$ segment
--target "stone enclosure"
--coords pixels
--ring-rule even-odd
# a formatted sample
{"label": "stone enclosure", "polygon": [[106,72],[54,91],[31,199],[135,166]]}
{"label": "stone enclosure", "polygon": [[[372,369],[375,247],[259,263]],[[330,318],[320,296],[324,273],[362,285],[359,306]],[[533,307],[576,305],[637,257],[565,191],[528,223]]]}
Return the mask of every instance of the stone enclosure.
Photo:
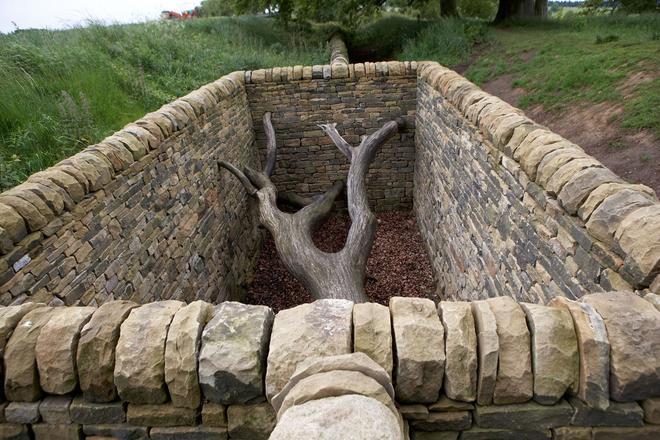
{"label": "stone enclosure", "polygon": [[[580,148],[525,117],[521,111],[488,94],[454,72],[432,62],[389,62],[348,64],[338,51],[329,65],[287,67],[232,73],[161,108],[98,143],[0,194],[0,348],[4,389],[0,407],[0,439],[105,437],[126,438],[269,438],[337,438],[319,427],[330,419],[339,433],[360,421],[361,438],[369,438],[382,423],[381,438],[445,439],[548,438],[657,438],[660,434],[660,242],[660,204],[650,188],[625,182]],[[238,303],[250,283],[261,240],[255,210],[238,181],[217,169],[216,160],[256,166],[263,158],[265,135],[260,121],[265,111],[271,112],[278,143],[278,164],[273,179],[278,188],[313,195],[344,176],[349,165],[316,124],[334,122],[347,141],[354,144],[386,122],[401,117],[406,128],[380,150],[368,176],[368,196],[375,210],[413,209],[433,267],[439,304],[423,298],[391,298],[389,307],[326,299],[275,313],[268,307]]]}

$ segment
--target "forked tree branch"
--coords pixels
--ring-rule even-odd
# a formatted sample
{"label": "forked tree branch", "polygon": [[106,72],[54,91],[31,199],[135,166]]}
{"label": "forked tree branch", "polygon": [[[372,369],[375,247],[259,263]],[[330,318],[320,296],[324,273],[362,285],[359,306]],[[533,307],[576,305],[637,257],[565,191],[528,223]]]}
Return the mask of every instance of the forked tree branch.
{"label": "forked tree branch", "polygon": [[276,164],[276,160],[277,150],[275,132],[271,120],[271,112],[265,112],[263,118],[264,131],[266,135],[267,139],[266,149],[267,153],[266,163],[264,169],[264,174],[269,177],[272,176]]}
{"label": "forked tree branch", "polygon": [[331,123],[327,124],[320,124],[318,125],[330,138],[341,152],[347,157],[349,161],[352,161],[353,153],[353,149],[349,143],[340,135],[336,129],[336,123]]}

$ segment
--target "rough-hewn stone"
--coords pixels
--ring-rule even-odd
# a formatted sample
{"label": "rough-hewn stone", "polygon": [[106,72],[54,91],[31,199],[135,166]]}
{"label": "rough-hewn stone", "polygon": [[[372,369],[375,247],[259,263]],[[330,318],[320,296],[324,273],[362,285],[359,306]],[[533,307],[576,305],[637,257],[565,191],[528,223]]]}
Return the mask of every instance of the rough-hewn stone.
{"label": "rough-hewn stone", "polygon": [[660,312],[651,304],[631,292],[592,293],[583,297],[583,301],[594,307],[604,320],[611,347],[610,356],[610,395],[613,400],[626,402],[660,395]]}
{"label": "rough-hewn stone", "polygon": [[39,408],[40,402],[10,402],[5,409],[4,414],[5,419],[10,423],[15,423],[30,424],[38,422],[40,418]]}
{"label": "rough-hewn stone", "polygon": [[215,427],[198,426],[196,427],[160,427],[152,428],[149,432],[149,438],[153,440],[177,440],[181,439],[192,440],[227,440],[227,429]]}
{"label": "rough-hewn stone", "polygon": [[389,395],[391,399],[394,399],[395,395],[390,376],[374,361],[362,352],[357,352],[348,354],[331,356],[314,357],[310,357],[298,363],[297,368],[281,392],[271,398],[271,404],[277,412],[280,410],[280,406],[290,390],[294,387],[302,380],[310,376],[321,373],[336,371],[353,371],[361,373],[379,383]]}
{"label": "rough-hewn stone", "polygon": [[71,423],[69,410],[72,400],[71,396],[48,396],[42,400],[39,406],[39,412],[44,423],[53,424],[67,424]]}
{"label": "rough-hewn stone", "polygon": [[81,426],[68,424],[51,424],[42,423],[31,426],[36,440],[48,440],[52,439],[63,440],[78,440],[81,438],[82,430]]}
{"label": "rough-hewn stone", "polygon": [[494,315],[489,305],[486,301],[476,301],[471,304],[472,311],[474,316],[477,339],[478,357],[478,375],[477,402],[482,405],[487,405],[492,403],[495,384],[497,376],[497,370],[499,354],[499,344],[497,332],[497,323]]}
{"label": "rough-hewn stone", "polygon": [[264,440],[268,439],[276,424],[276,415],[272,407],[267,403],[253,405],[233,405],[229,406],[227,411],[228,423],[228,430],[230,438],[242,440]]}
{"label": "rough-hewn stone", "polygon": [[181,407],[177,407],[170,403],[157,405],[140,405],[128,404],[126,415],[127,423],[136,426],[163,426],[167,427],[176,426],[191,426],[196,424],[198,413],[197,409]]}
{"label": "rough-hewn stone", "polygon": [[65,313],[55,313],[45,325],[40,333],[35,346],[35,354],[37,365],[39,369],[39,378],[41,387],[46,393],[61,395],[70,393],[77,389],[78,377],[76,367],[76,353],[81,330],[96,309],[92,307],[68,307]]}
{"label": "rough-hewn stone", "polygon": [[478,367],[477,348],[477,339],[474,320],[470,303],[466,302],[453,302],[443,301],[437,306],[445,331],[445,348],[446,358],[444,388],[447,397],[456,400],[475,401],[477,392],[477,371]]}
{"label": "rough-hewn stone", "polygon": [[643,411],[637,403],[633,402],[622,403],[618,402],[610,402],[609,406],[605,409],[594,408],[587,405],[579,399],[572,397],[568,399],[570,404],[574,409],[574,414],[571,421],[571,425],[584,426],[642,426],[644,422],[643,419]]}
{"label": "rough-hewn stone", "polygon": [[115,349],[119,337],[120,327],[132,309],[138,306],[135,302],[119,300],[108,302],[100,306],[94,313],[91,318],[81,331],[76,357],[76,361],[80,386],[86,400],[93,402],[109,402],[116,399],[117,393],[114,383]]}
{"label": "rough-hewn stone", "polygon": [[70,416],[73,423],[86,425],[101,424],[123,423],[126,417],[125,410],[125,405],[123,402],[103,403],[96,403],[88,402],[80,397],[75,397],[71,403],[69,409]]}
{"label": "rough-hewn stone", "polygon": [[370,440],[375,439],[390,440],[401,439],[401,432],[397,419],[388,408],[374,399],[358,395],[346,395],[311,401],[294,407],[285,413],[270,437],[271,440],[301,440],[313,438],[320,438],[335,439],[350,438],[356,440]]}
{"label": "rough-hewn stone", "polygon": [[461,401],[457,401],[450,399],[445,395],[443,393],[438,401],[428,405],[428,410],[434,412],[446,412],[457,411],[474,410],[474,404]]}
{"label": "rough-hewn stone", "polygon": [[412,429],[426,431],[461,431],[469,429],[472,425],[472,414],[468,411],[454,411],[452,412],[432,412],[426,420],[416,420],[411,422]]}
{"label": "rough-hewn stone", "polygon": [[335,370],[314,374],[300,380],[296,385],[291,388],[284,398],[278,410],[278,419],[281,419],[284,414],[293,407],[314,400],[351,394],[363,395],[374,399],[386,406],[399,418],[398,413],[391,396],[380,383],[365,374],[355,371]]}
{"label": "rough-hewn stone", "polygon": [[259,402],[264,398],[263,379],[265,375],[266,359],[271,328],[273,324],[273,311],[265,306],[246,305],[235,302],[224,302],[216,307],[211,320],[203,331],[199,362],[199,379],[205,397],[214,403],[230,404]]}
{"label": "rough-hewn stone", "polygon": [[120,335],[116,348],[114,376],[114,381],[121,399],[130,403],[143,404],[151,404],[164,403],[168,398],[164,374],[164,359],[165,345],[168,329],[175,313],[183,306],[182,302],[170,300],[147,304],[131,310],[129,316],[121,325]]}
{"label": "rough-hewn stone", "polygon": [[0,425],[0,438],[8,440],[30,440],[31,436],[27,425],[19,424],[14,424],[4,423]]}
{"label": "rough-hewn stone", "polygon": [[578,346],[572,319],[569,311],[563,308],[553,307],[527,303],[520,303],[527,317],[527,321],[531,336],[531,347],[534,382],[534,400],[539,403],[548,405],[556,402],[571,388],[579,381],[578,371],[579,367]]}
{"label": "rough-hewn stone", "polygon": [[654,203],[646,194],[630,189],[623,189],[604,199],[600,205],[594,210],[586,224],[587,229],[591,235],[607,244],[612,244],[614,235],[623,219],[628,214],[639,208],[651,205]]}
{"label": "rough-hewn stone", "polygon": [[177,311],[169,328],[165,349],[165,379],[172,402],[176,407],[196,408],[200,406],[201,396],[198,378],[198,361],[202,332],[212,313],[212,305],[203,301],[195,301]]}
{"label": "rough-hewn stone", "polygon": [[395,347],[395,390],[397,400],[402,402],[419,403],[430,403],[436,401],[443,381],[445,362],[444,337],[444,329],[439,319],[435,305],[431,300],[420,298],[414,298],[392,297],[389,302],[392,319],[392,324]]}
{"label": "rough-hewn stone", "polygon": [[225,405],[209,402],[203,404],[201,413],[202,419],[202,423],[207,426],[216,427],[227,427],[227,418],[226,407]]}
{"label": "rough-hewn stone", "polygon": [[355,304],[353,310],[353,339],[354,351],[358,352],[362,352],[366,354],[384,368],[387,373],[392,377],[393,369],[393,362],[391,322],[389,309],[385,306],[373,303],[365,303],[363,304]]}
{"label": "rough-hewn stone", "polygon": [[14,330],[6,346],[4,354],[5,378],[4,387],[6,399],[14,401],[36,401],[41,395],[41,391],[35,355],[35,348],[39,334],[44,326],[55,312],[52,308],[40,307],[33,310],[24,315]]}
{"label": "rough-hewn stone", "polygon": [[660,424],[660,397],[654,397],[643,400],[641,403],[644,413],[644,420],[648,423],[656,424]]}
{"label": "rough-hewn stone", "polygon": [[275,317],[273,325],[267,361],[267,369],[265,382],[266,396],[270,399],[285,386],[300,361],[311,356],[328,356],[348,353],[352,352],[352,311],[353,303],[349,301],[331,299],[316,301],[310,304],[305,304],[286,310],[280,311]]}
{"label": "rough-hewn stone", "polygon": [[526,322],[525,315],[520,306],[511,297],[500,297],[486,300],[496,318],[499,349],[497,377],[493,393],[493,401],[497,404],[517,403],[524,402],[532,398],[533,394],[533,379],[530,348],[530,337]]}
{"label": "rough-hewn stone", "polygon": [[660,204],[651,205],[633,211],[622,220],[615,234],[615,240],[621,248],[628,256],[635,265],[632,275],[637,279],[637,284],[649,285],[651,281],[660,271]]}
{"label": "rough-hewn stone", "polygon": [[543,405],[533,402],[528,402],[520,404],[497,405],[485,406],[477,406],[474,412],[474,420],[476,425],[483,428],[488,428],[518,430],[537,430],[569,425],[573,414],[573,408],[567,402],[562,400],[551,406]]}
{"label": "rough-hewn stone", "polygon": [[563,297],[555,297],[548,304],[554,307],[566,308],[571,315],[577,337],[579,357],[579,383],[571,391],[590,406],[603,409],[608,407],[609,399],[610,345],[605,325],[601,316],[588,304],[572,301]]}

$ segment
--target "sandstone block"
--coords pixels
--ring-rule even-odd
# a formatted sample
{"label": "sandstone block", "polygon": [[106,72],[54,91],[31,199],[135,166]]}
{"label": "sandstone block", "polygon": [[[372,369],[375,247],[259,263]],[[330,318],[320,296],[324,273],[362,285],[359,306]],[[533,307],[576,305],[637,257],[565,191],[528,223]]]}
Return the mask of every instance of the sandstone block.
{"label": "sandstone block", "polygon": [[335,371],[353,371],[361,373],[379,383],[388,394],[393,401],[395,395],[390,376],[374,361],[362,352],[341,355],[320,357],[310,357],[300,362],[290,379],[281,392],[271,398],[271,404],[277,412],[280,410],[280,406],[290,390],[292,389],[302,380],[316,374]]}
{"label": "sandstone block", "polygon": [[392,319],[394,340],[396,347],[395,371],[396,381],[395,390],[397,400],[401,402],[418,403],[431,403],[438,399],[443,380],[445,363],[444,330],[437,313],[435,305],[431,300],[420,298],[414,298],[392,297],[389,302]]}
{"label": "sandstone block", "polygon": [[660,311],[660,295],[653,293],[647,293],[643,298],[652,304]]}
{"label": "sandstone block", "polygon": [[660,312],[651,304],[631,292],[610,292],[585,295],[582,300],[594,307],[604,320],[611,347],[610,356],[610,395],[613,400],[624,402],[643,399],[660,395]]}
{"label": "sandstone block", "polygon": [[[10,207],[22,217],[27,227],[28,232],[34,232],[38,231],[47,225],[53,215],[50,211],[50,219],[46,217],[31,203],[22,198],[11,195],[3,195],[0,199],[0,206],[4,205]],[[11,220],[11,222],[8,226],[15,229],[20,226],[16,224],[16,220]],[[9,212],[6,208],[5,213]]]}
{"label": "sandstone block", "polygon": [[165,380],[174,406],[190,408],[196,408],[200,406],[201,396],[198,377],[198,361],[202,332],[212,313],[212,305],[203,301],[194,301],[176,312],[169,329],[165,349]]}
{"label": "sandstone block", "polygon": [[370,440],[374,439],[389,440],[401,439],[401,431],[397,420],[390,410],[379,402],[364,396],[356,395],[347,395],[311,401],[294,407],[286,412],[271,435],[270,440],[290,440],[323,439]]}
{"label": "sandstone block", "polygon": [[471,306],[475,322],[475,327],[477,338],[478,362],[477,393],[477,402],[482,405],[487,405],[492,403],[495,384],[497,376],[497,370],[499,354],[499,344],[497,332],[497,325],[495,317],[489,305],[486,301],[474,301]]}
{"label": "sandstone block", "polygon": [[348,353],[352,352],[352,333],[351,328],[353,303],[345,300],[328,299],[316,301],[310,304],[305,304],[286,310],[281,311],[276,315],[273,325],[267,362],[266,378],[265,383],[267,396],[269,400],[285,386],[300,361],[311,356],[328,356]]}
{"label": "sandstone block", "polygon": [[235,302],[223,302],[214,309],[213,317],[204,330],[199,360],[199,380],[205,396],[212,402],[225,404],[244,403],[252,403],[262,401],[264,396],[263,379],[265,375],[266,359],[270,334],[273,323],[273,311],[265,306],[247,305]]}
{"label": "sandstone block", "polygon": [[441,412],[462,411],[473,410],[475,406],[471,403],[449,399],[446,395],[443,394],[438,401],[432,404],[428,405],[428,410],[434,412]]}
{"label": "sandstone block", "polygon": [[591,235],[607,244],[612,244],[614,239],[613,237],[621,222],[628,214],[639,208],[650,205],[654,203],[648,196],[640,192],[629,189],[623,189],[618,192],[604,199],[600,205],[594,210],[586,224],[587,229]]}
{"label": "sandstone block", "polygon": [[556,440],[591,440],[592,436],[591,428],[581,427],[559,427],[553,429],[553,438]]}
{"label": "sandstone block", "polygon": [[119,338],[120,326],[128,316],[131,310],[139,305],[130,301],[119,300],[105,303],[98,308],[81,332],[76,357],[80,387],[86,400],[93,402],[110,402],[116,399],[117,393],[114,383],[115,349]]}
{"label": "sandstone block", "polygon": [[410,437],[416,440],[457,440],[460,432],[444,431],[427,432],[421,431],[415,431],[413,437]]}
{"label": "sandstone block", "polygon": [[80,440],[82,432],[81,426],[69,424],[49,424],[42,423],[31,426],[36,440],[48,440],[52,439],[63,440]]}
{"label": "sandstone block", "polygon": [[17,401],[36,401],[41,395],[41,391],[35,355],[35,349],[37,338],[43,327],[54,313],[53,309],[45,307],[39,307],[25,314],[14,330],[6,346],[4,354],[5,374],[5,395],[8,400]]}
{"label": "sandstone block", "polygon": [[526,303],[520,303],[527,317],[528,328],[530,328],[532,348],[532,360],[534,380],[534,400],[539,403],[550,405],[561,399],[567,390],[572,388],[579,380],[578,372],[579,366],[578,345],[571,316],[567,309]]}
{"label": "sandstone block", "polygon": [[620,402],[611,402],[607,409],[600,409],[590,407],[577,398],[572,397],[568,399],[570,404],[574,409],[574,414],[571,421],[571,425],[584,426],[642,426],[644,423],[643,419],[644,415],[642,409],[636,402],[618,403]]}
{"label": "sandstone block", "polygon": [[510,297],[498,297],[489,299],[487,301],[496,319],[499,350],[497,377],[493,394],[493,401],[497,404],[517,403],[524,402],[532,398],[533,394],[533,379],[530,348],[530,337],[526,322],[525,315],[520,306]]}
{"label": "sandstone block", "polygon": [[227,429],[225,428],[199,426],[194,427],[170,427],[166,428],[160,427],[152,428],[150,431],[150,439],[155,440],[177,440],[181,439],[192,440],[227,440]]}
{"label": "sandstone block", "polygon": [[573,413],[573,408],[566,401],[562,400],[551,406],[543,405],[533,402],[528,402],[520,404],[497,405],[487,406],[477,406],[474,412],[475,423],[480,427],[487,428],[518,430],[542,430],[562,426],[566,426],[570,424]]}
{"label": "sandstone block", "polygon": [[602,169],[602,164],[594,158],[584,153],[569,153],[572,160],[557,168],[557,169],[547,180],[545,188],[551,195],[558,195],[566,183],[572,178],[584,170],[593,168]]}
{"label": "sandstone block", "polygon": [[198,410],[189,408],[177,407],[170,403],[165,404],[153,405],[141,405],[129,404],[127,410],[126,415],[127,423],[136,426],[162,426],[166,427],[177,426],[191,426],[197,423]]}
{"label": "sandstone block", "polygon": [[426,420],[429,416],[429,410],[426,405],[420,404],[413,404],[409,405],[399,405],[398,409],[402,417],[406,420]]}
{"label": "sandstone block", "polygon": [[75,397],[71,403],[69,409],[70,418],[73,423],[86,425],[101,424],[124,423],[126,416],[123,402],[103,403],[94,403],[88,402],[80,397]]}
{"label": "sandstone block", "polygon": [[572,318],[577,338],[579,359],[579,382],[577,387],[573,387],[570,391],[592,407],[604,409],[609,406],[609,391],[610,347],[606,328],[602,318],[589,304],[581,303],[562,297],[555,297],[548,304],[554,307],[564,308],[568,310]]}
{"label": "sandstone block", "polygon": [[70,396],[48,396],[42,400],[39,406],[39,412],[44,423],[56,425],[65,424],[70,424],[71,422],[69,410],[72,399]]}
{"label": "sandstone block", "polygon": [[477,392],[477,369],[478,364],[477,353],[477,339],[474,320],[470,303],[466,302],[451,302],[443,301],[439,303],[438,309],[445,331],[445,343],[446,359],[444,389],[446,394],[450,399],[466,401],[475,401]]}
{"label": "sandstone block", "polygon": [[12,423],[32,424],[37,422],[40,420],[39,407],[40,402],[10,402],[5,409],[4,416],[7,422]]}
{"label": "sandstone block", "polygon": [[114,379],[120,398],[125,401],[138,404],[151,404],[164,403],[168,398],[164,374],[164,357],[166,337],[169,327],[174,315],[184,304],[179,301],[168,300],[146,304],[131,311],[128,317],[121,325],[120,336],[116,347]]}
{"label": "sandstone block", "polygon": [[644,411],[644,419],[647,423],[656,424],[660,424],[660,397],[656,397],[652,398],[649,398],[642,401],[641,404]]}
{"label": "sandstone block", "polygon": [[16,424],[2,423],[0,426],[0,437],[4,440],[30,440],[31,436],[27,425],[21,424]]}
{"label": "sandstone block", "polygon": [[389,408],[398,419],[399,415],[391,397],[377,381],[359,372],[338,370],[314,374],[299,381],[287,394],[284,398],[277,414],[279,420],[292,407],[303,404],[309,401],[349,394],[356,394],[373,398]]}
{"label": "sandstone block", "polygon": [[587,198],[578,211],[578,215],[582,220],[587,221],[595,209],[607,198],[622,190],[632,190],[645,195],[650,199],[656,199],[654,190],[644,185],[638,184],[633,184],[617,182],[618,183],[608,183],[601,185],[592,191]]}
{"label": "sandstone block", "polygon": [[461,432],[461,440],[509,440],[513,439],[518,440],[548,440],[552,438],[551,430],[524,430],[502,429],[487,429],[474,427],[469,430]]}
{"label": "sandstone block", "polygon": [[660,427],[656,426],[643,426],[645,427],[628,428],[606,427],[599,427],[592,430],[593,435],[592,440],[656,440],[660,435]]}
{"label": "sandstone block", "polygon": [[619,177],[607,168],[591,168],[579,172],[563,186],[557,197],[562,206],[571,214],[575,215],[581,205],[586,199],[590,192],[603,183],[618,182],[622,181]]}
{"label": "sandstone block", "polygon": [[141,427],[126,425],[99,424],[95,425],[87,425],[83,426],[83,433],[88,437],[95,436],[120,440],[138,440],[148,439],[148,427]]}
{"label": "sandstone block", "polygon": [[228,430],[230,438],[242,440],[263,440],[268,439],[276,424],[276,416],[272,407],[267,403],[253,405],[232,405],[228,407],[227,415],[228,417]]}
{"label": "sandstone block", "polygon": [[51,318],[44,326],[38,337],[35,348],[35,353],[41,387],[46,393],[61,395],[73,392],[77,388],[78,382],[75,359],[81,329],[87,322],[96,308],[90,307],[67,307],[64,312],[55,314]]}
{"label": "sandstone block", "polygon": [[615,234],[615,239],[621,248],[635,264],[640,272],[637,278],[639,283],[650,283],[658,272],[660,265],[660,203],[638,209],[632,212],[622,220]]}
{"label": "sandstone block", "polygon": [[[0,382],[4,383],[4,365],[2,361],[7,343],[14,330],[22,318],[30,311],[38,307],[42,307],[44,304],[30,303],[0,308]],[[3,391],[1,386],[0,389],[0,400],[3,396]]]}
{"label": "sandstone block", "polygon": [[374,303],[365,303],[361,304],[355,304],[353,308],[353,343],[355,352],[362,352],[366,354],[384,368],[387,373],[392,377],[393,361],[392,343],[391,322],[389,310],[386,306]]}
{"label": "sandstone block", "polygon": [[27,235],[27,231],[25,222],[19,213],[13,208],[7,205],[0,203],[0,227],[6,231],[13,242],[17,242]]}
{"label": "sandstone block", "polygon": [[202,417],[202,423],[207,426],[216,427],[227,427],[227,423],[226,406],[221,404],[208,402],[203,405],[201,413]]}
{"label": "sandstone block", "polygon": [[430,413],[428,418],[424,420],[411,421],[411,427],[416,430],[425,431],[461,431],[469,429],[472,425],[472,416],[470,411],[456,411],[452,412],[436,412]]}

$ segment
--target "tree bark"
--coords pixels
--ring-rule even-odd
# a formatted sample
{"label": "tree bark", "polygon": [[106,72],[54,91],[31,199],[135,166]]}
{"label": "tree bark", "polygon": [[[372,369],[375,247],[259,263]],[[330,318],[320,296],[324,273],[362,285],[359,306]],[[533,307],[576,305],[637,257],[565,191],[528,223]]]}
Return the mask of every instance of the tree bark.
{"label": "tree bark", "polygon": [[[367,260],[372,248],[377,222],[369,207],[366,188],[366,174],[380,146],[396,133],[403,124],[402,120],[387,123],[372,135],[364,136],[359,147],[351,147],[336,130],[336,124],[328,124],[320,126],[350,162],[347,181],[348,211],[352,222],[344,248],[337,253],[326,253],[317,248],[312,239],[312,234],[329,216],[336,198],[343,188],[343,181],[335,182],[329,190],[322,195],[311,198],[289,193],[279,194],[270,177],[275,167],[276,157],[275,133],[270,120],[270,113],[266,113],[263,120],[267,139],[267,158],[263,173],[247,167],[240,169],[224,161],[219,161],[219,166],[226,169],[236,176],[251,196],[258,199],[260,221],[272,234],[278,253],[287,269],[303,284],[314,298],[340,298],[360,302],[367,301],[364,287]],[[300,208],[296,213],[281,212],[277,204],[278,199]]]}

